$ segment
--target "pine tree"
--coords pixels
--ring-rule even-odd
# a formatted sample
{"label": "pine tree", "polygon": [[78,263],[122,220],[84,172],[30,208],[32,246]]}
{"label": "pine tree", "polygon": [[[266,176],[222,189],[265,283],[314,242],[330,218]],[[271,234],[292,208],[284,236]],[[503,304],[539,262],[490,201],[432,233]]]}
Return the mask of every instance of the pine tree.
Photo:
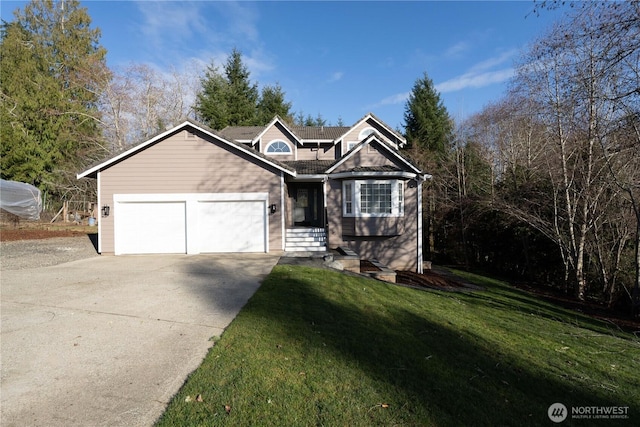
{"label": "pine tree", "polygon": [[452,121],[432,81],[426,74],[416,81],[405,107],[405,135],[409,143],[433,152],[444,154],[449,144],[453,130]]}
{"label": "pine tree", "polygon": [[196,97],[195,109],[198,119],[214,129],[222,129],[227,126],[265,125],[277,115],[286,120],[291,120],[290,113],[291,103],[285,101],[285,94],[279,85],[272,86],[266,85],[259,96],[257,83],[252,84],[250,80],[250,73],[242,60],[242,54],[234,48],[225,65],[222,74],[213,63],[208,66],[205,76],[201,80],[201,90]]}
{"label": "pine tree", "polygon": [[234,48],[226,63],[225,70],[229,90],[226,93],[226,102],[228,114],[228,125],[236,126],[251,125],[255,124],[256,120],[256,113],[258,98],[258,92],[257,85],[250,82],[250,73],[242,61],[242,55],[238,50]]}
{"label": "pine tree", "polygon": [[285,94],[280,86],[276,84],[275,86],[265,86],[262,90],[260,99],[257,105],[257,116],[256,125],[265,125],[277,115],[287,121],[292,121],[291,112],[290,114],[291,103],[285,101]]}
{"label": "pine tree", "polygon": [[228,84],[224,77],[220,74],[217,67],[213,63],[208,66],[204,76],[201,80],[202,89],[196,96],[196,101],[194,109],[198,119],[214,129],[222,129],[229,125],[230,121],[228,116],[227,99]]}

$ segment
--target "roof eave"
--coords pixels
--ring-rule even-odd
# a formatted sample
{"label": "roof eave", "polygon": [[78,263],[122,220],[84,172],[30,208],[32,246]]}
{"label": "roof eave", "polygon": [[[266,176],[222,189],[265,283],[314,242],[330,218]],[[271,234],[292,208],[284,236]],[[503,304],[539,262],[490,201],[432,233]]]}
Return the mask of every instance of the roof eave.
{"label": "roof eave", "polygon": [[240,143],[232,142],[199,124],[188,120],[181,124],[170,129],[142,143],[137,145],[126,151],[91,168],[77,175],[77,179],[88,177],[93,174],[98,172],[123,159],[138,152],[173,133],[189,126],[218,140],[229,146],[233,147],[258,160],[290,175],[294,177],[297,175],[295,170],[279,162],[275,162],[257,155],[248,148]]}

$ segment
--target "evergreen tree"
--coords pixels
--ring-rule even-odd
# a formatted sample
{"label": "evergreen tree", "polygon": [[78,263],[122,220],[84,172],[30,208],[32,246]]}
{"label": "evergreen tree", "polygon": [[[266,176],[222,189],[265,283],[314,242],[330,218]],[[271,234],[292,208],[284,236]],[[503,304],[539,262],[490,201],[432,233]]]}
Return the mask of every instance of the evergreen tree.
{"label": "evergreen tree", "polygon": [[256,125],[265,125],[277,115],[287,121],[292,121],[290,110],[291,106],[291,103],[285,101],[285,95],[281,87],[277,84],[274,86],[265,86],[262,90],[260,99],[257,105],[257,116]]}
{"label": "evergreen tree", "polygon": [[255,124],[257,111],[258,93],[257,84],[251,84],[249,79],[250,73],[242,61],[242,56],[240,52],[234,48],[229,58],[225,67],[225,74],[227,78],[228,90],[226,93],[226,101],[229,125],[236,126],[251,125]]}
{"label": "evergreen tree", "polygon": [[416,81],[405,107],[404,117],[405,121],[405,136],[410,144],[435,152],[442,154],[446,153],[453,130],[452,121],[432,81],[426,74]]}
{"label": "evergreen tree", "polygon": [[54,193],[62,194],[74,186],[76,169],[96,146],[100,136],[97,102],[103,77],[107,74],[105,62],[106,50],[99,45],[100,30],[90,28],[91,20],[85,8],[81,8],[77,0],[55,1],[35,0],[25,6],[24,11],[16,9],[14,22],[3,23],[0,44],[0,130],[3,138],[0,163],[2,178],[27,182]]}
{"label": "evergreen tree", "polygon": [[229,115],[228,117],[227,98],[228,84],[225,78],[219,72],[217,67],[213,63],[208,66],[204,76],[201,80],[202,89],[197,93],[194,110],[198,119],[214,129],[222,129],[230,124]]}
{"label": "evergreen tree", "polygon": [[204,77],[201,81],[201,90],[196,97],[195,109],[198,119],[214,129],[221,129],[227,126],[266,125],[276,114],[286,120],[291,120],[290,113],[291,103],[285,101],[283,89],[278,85],[272,86],[265,86],[259,96],[257,85],[250,82],[250,73],[242,61],[242,54],[235,48],[230,55],[224,67],[222,74],[213,63],[208,67]]}

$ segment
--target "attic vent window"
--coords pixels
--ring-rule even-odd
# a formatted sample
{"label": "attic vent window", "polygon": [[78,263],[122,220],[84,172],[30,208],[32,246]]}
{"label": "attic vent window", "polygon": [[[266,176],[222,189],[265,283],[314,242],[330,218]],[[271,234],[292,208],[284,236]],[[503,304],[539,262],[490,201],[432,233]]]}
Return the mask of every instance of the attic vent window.
{"label": "attic vent window", "polygon": [[276,140],[269,143],[266,149],[266,153],[278,155],[291,154],[291,147],[285,142],[281,140]]}
{"label": "attic vent window", "polygon": [[376,132],[375,128],[369,127],[364,129],[359,133],[359,139],[360,141],[364,139],[373,133],[377,133]]}

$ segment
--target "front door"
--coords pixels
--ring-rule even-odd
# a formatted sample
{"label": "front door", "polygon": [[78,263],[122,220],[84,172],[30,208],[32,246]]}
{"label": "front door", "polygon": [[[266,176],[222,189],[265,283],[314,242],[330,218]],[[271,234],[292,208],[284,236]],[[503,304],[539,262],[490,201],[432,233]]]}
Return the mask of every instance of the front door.
{"label": "front door", "polygon": [[323,207],[323,197],[321,184],[317,183],[298,183],[293,186],[293,196],[294,200],[293,207],[293,223],[297,226],[306,226],[323,227],[323,220],[324,216]]}

